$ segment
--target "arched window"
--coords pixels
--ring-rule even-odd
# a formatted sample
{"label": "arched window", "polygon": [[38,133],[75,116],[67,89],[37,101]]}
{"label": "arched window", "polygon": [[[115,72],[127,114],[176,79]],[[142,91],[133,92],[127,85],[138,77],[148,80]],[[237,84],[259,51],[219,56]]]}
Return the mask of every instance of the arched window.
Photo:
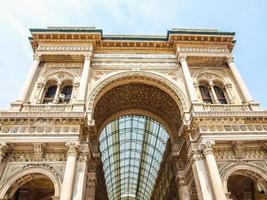
{"label": "arched window", "polygon": [[59,103],[63,103],[63,102],[65,103],[69,103],[71,98],[73,87],[72,85],[67,85],[63,87],[61,91],[59,99]]}
{"label": "arched window", "polygon": [[214,88],[214,90],[216,94],[218,101],[222,104],[227,104],[227,101],[224,90],[220,87],[218,86],[213,86]]}
{"label": "arched window", "polygon": [[208,103],[213,103],[212,100],[208,86],[204,85],[200,85],[199,88],[203,102]]}
{"label": "arched window", "polygon": [[54,100],[57,88],[57,85],[52,85],[48,87],[46,91],[43,99],[43,103],[49,103],[54,101],[52,100]]}

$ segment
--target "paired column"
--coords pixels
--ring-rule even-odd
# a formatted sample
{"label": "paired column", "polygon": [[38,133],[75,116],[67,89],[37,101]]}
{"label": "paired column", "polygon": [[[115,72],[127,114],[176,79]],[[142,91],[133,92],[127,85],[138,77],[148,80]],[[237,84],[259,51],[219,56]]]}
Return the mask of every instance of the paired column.
{"label": "paired column", "polygon": [[53,102],[54,103],[58,103],[59,101],[60,91],[61,87],[61,83],[59,83],[61,82],[57,83],[57,87]]}
{"label": "paired column", "polygon": [[38,67],[40,63],[40,56],[36,54],[35,53],[34,57],[30,70],[28,73],[25,84],[24,85],[19,96],[18,101],[23,103],[24,101],[25,103],[26,98],[32,83]]}
{"label": "paired column", "polygon": [[76,161],[78,154],[79,143],[77,142],[66,143],[67,149],[67,158],[64,176],[62,188],[61,193],[60,200],[71,200],[72,198],[72,194],[74,177],[75,171]]}
{"label": "paired column", "polygon": [[233,57],[229,57],[228,59],[227,57],[227,62],[232,73],[239,86],[241,90],[241,92],[242,92],[246,102],[250,102],[254,101],[246,85],[237,69],[233,60]]}
{"label": "paired column", "polygon": [[204,156],[205,154],[206,162],[207,166],[210,177],[211,182],[215,197],[216,200],[225,200],[227,199],[225,193],[222,183],[221,179],[217,165],[213,152],[213,145],[215,144],[214,141],[207,141],[205,142],[200,144],[200,148],[202,149]]}
{"label": "paired column", "polygon": [[85,101],[86,94],[88,81],[90,76],[90,66],[91,58],[91,54],[89,54],[85,56],[84,65],[83,64],[83,69],[80,81],[80,84],[77,96],[77,101],[80,103],[84,103]]}
{"label": "paired column", "polygon": [[187,63],[186,58],[186,56],[181,56],[178,58],[181,65],[184,78],[186,87],[191,101],[192,103],[197,102],[198,102],[197,96],[195,90],[192,79]]}
{"label": "paired column", "polygon": [[218,104],[219,102],[218,98],[217,97],[216,93],[214,89],[214,85],[213,82],[210,82],[209,85],[211,91],[215,104]]}

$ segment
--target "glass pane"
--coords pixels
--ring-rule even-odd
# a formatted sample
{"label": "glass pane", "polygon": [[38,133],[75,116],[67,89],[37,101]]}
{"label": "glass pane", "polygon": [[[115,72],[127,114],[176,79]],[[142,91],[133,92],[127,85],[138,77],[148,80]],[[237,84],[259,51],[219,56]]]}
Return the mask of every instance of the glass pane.
{"label": "glass pane", "polygon": [[169,137],[164,127],[157,122],[147,117],[135,115],[131,115],[127,116],[123,116],[113,121],[105,127],[100,136],[100,149],[102,156],[101,155],[108,193],[109,199],[143,199],[145,200],[150,198],[157,176],[164,152],[166,148],[166,144]]}

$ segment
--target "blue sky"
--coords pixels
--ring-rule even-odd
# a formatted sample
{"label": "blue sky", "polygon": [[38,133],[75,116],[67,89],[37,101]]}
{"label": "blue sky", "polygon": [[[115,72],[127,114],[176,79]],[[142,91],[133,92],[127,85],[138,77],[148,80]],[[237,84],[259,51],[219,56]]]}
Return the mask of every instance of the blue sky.
{"label": "blue sky", "polygon": [[238,68],[253,96],[256,101],[260,102],[263,107],[267,108],[267,64],[267,1],[265,0],[195,0],[22,0],[1,1],[0,20],[0,71],[0,109],[7,109],[10,103],[16,100],[32,61],[32,51],[27,38],[30,34],[28,28],[44,28],[48,26],[92,26],[102,29],[104,34],[155,34],[166,35],[167,31],[173,28],[211,28],[223,31],[236,32],[237,43],[234,51],[235,61]]}

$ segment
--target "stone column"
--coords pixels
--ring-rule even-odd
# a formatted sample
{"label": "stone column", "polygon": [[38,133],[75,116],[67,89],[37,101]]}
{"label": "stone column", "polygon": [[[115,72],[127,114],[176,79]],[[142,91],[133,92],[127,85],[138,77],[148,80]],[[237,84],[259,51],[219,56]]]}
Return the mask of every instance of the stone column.
{"label": "stone column", "polygon": [[61,192],[60,200],[72,200],[73,182],[75,172],[76,160],[77,159],[79,143],[77,142],[69,142],[71,143],[66,143],[67,149],[67,158],[64,176],[63,183],[62,187]]}
{"label": "stone column", "polygon": [[58,103],[59,101],[60,92],[61,88],[61,83],[59,83],[61,82],[57,83],[57,87],[53,101],[53,103]]}
{"label": "stone column", "polygon": [[217,165],[213,152],[213,145],[215,144],[214,141],[206,141],[200,144],[200,148],[202,149],[204,155],[205,155],[207,166],[209,173],[212,186],[215,195],[215,199],[218,200],[226,200],[226,196],[225,193],[221,179]]}
{"label": "stone column", "polygon": [[87,86],[90,74],[89,75],[90,71],[90,68],[91,54],[89,54],[85,56],[84,65],[83,64],[83,69],[80,81],[80,85],[78,90],[77,99],[78,102],[83,103],[85,102],[86,93],[87,89]]}
{"label": "stone column", "polygon": [[229,83],[228,82],[225,86],[225,90],[227,94],[229,101],[231,104],[235,102],[233,102],[233,97],[231,91],[232,85]]}
{"label": "stone column", "polygon": [[95,200],[95,196],[97,181],[96,172],[94,171],[89,171],[87,175],[86,193],[86,200]]}
{"label": "stone column", "polygon": [[6,156],[8,152],[8,147],[6,143],[0,143],[0,164]]}
{"label": "stone column", "polygon": [[197,96],[196,93],[193,82],[189,69],[188,64],[187,66],[186,56],[180,56],[179,59],[179,61],[181,65],[184,78],[186,87],[190,98],[192,103],[197,102],[198,102]]}
{"label": "stone column", "polygon": [[176,182],[178,189],[179,200],[190,200],[190,195],[189,190],[187,185],[186,185],[184,173],[183,175],[181,172],[177,172],[176,178]]}
{"label": "stone column", "polygon": [[192,156],[194,161],[192,166],[193,176],[194,174],[194,179],[197,191],[198,197],[199,200],[214,200],[214,195],[211,188],[210,183],[209,176],[208,176],[206,164],[203,159],[203,154],[198,150],[192,150]]}
{"label": "stone column", "polygon": [[35,54],[34,57],[30,70],[28,73],[25,84],[24,85],[19,96],[18,101],[19,102],[24,103],[26,99],[28,93],[32,83],[38,67],[40,63],[40,56],[37,54]]}
{"label": "stone column", "polygon": [[246,85],[237,69],[233,60],[233,57],[228,57],[227,60],[227,62],[232,73],[242,93],[246,102],[252,102],[254,101]]}
{"label": "stone column", "polygon": [[216,93],[214,89],[214,85],[211,81],[209,84],[209,85],[212,95],[215,105],[216,104],[220,103],[217,97]]}

